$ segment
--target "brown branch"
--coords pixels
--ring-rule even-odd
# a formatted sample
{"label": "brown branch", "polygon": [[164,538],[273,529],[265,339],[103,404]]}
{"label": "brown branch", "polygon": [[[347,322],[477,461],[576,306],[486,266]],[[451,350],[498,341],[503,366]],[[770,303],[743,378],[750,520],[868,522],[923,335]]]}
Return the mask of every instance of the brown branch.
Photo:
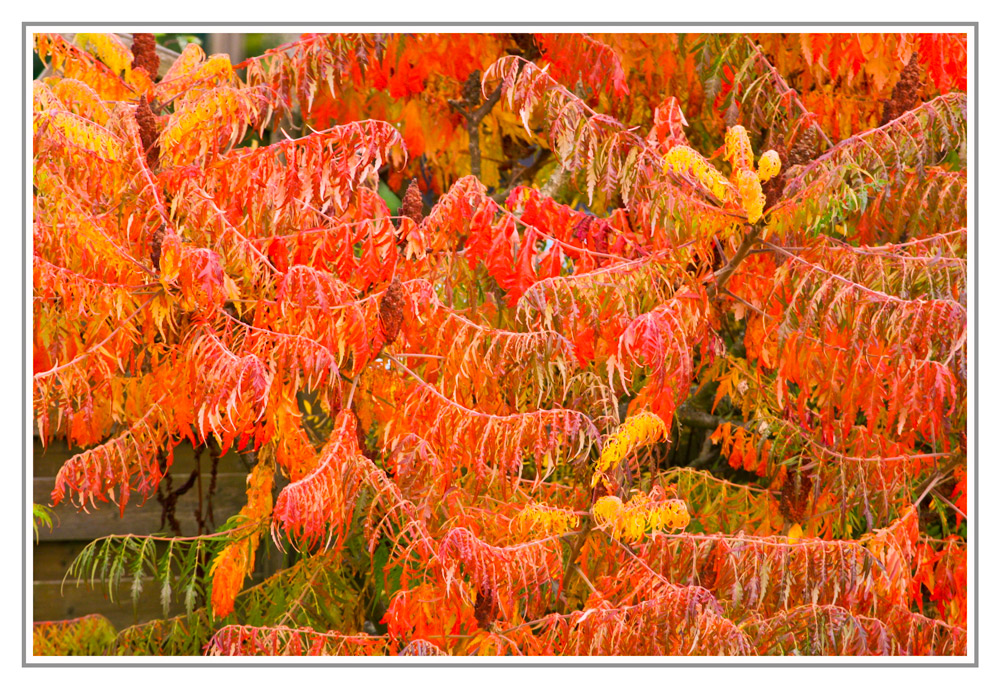
{"label": "brown branch", "polygon": [[676,410],[675,416],[680,423],[688,427],[706,429],[714,429],[722,423],[732,423],[735,425],[744,425],[740,422],[736,421],[712,414],[696,408],[692,407],[685,403]]}
{"label": "brown branch", "polygon": [[693,469],[699,470],[703,469],[711,462],[715,455],[713,451],[715,445],[712,441],[712,435],[706,433],[698,457],[687,466]]}
{"label": "brown branch", "polygon": [[491,198],[502,206],[507,199],[513,188],[522,177],[531,181],[547,161],[552,157],[552,152],[548,149],[540,149],[536,155],[534,162],[527,166],[519,164],[517,171],[512,174],[506,184],[506,188],[492,195]]}
{"label": "brown branch", "polygon": [[953,459],[940,468],[930,477],[916,489],[920,496],[913,503],[918,506],[924,499],[941,480],[956,467],[963,462],[965,458],[963,454],[955,454]]}
{"label": "brown branch", "polygon": [[966,513],[945,497],[935,488],[930,491],[931,495],[937,500],[945,504],[965,519],[968,518]]}
{"label": "brown branch", "polygon": [[584,519],[583,529],[579,533],[573,544],[568,560],[567,558],[565,569],[557,596],[557,603],[559,613],[565,613],[565,598],[562,596],[573,582],[574,575],[578,573],[582,574],[578,568],[574,567],[575,560],[576,560],[584,543],[591,532],[593,526],[592,517],[588,514]]}
{"label": "brown branch", "polygon": [[484,102],[479,105],[479,97],[477,92],[480,79],[480,72],[476,69],[469,76],[463,89],[463,101],[448,100],[449,104],[465,118],[467,131],[469,138],[470,174],[478,178],[481,176],[481,155],[479,131],[479,125],[499,100],[501,93],[501,85],[497,86]]}
{"label": "brown branch", "polygon": [[709,297],[715,297],[724,287],[726,283],[736,269],[749,254],[752,247],[760,235],[762,227],[754,226],[752,230],[748,233],[734,255],[725,266],[713,274],[714,282],[708,286],[707,290]]}

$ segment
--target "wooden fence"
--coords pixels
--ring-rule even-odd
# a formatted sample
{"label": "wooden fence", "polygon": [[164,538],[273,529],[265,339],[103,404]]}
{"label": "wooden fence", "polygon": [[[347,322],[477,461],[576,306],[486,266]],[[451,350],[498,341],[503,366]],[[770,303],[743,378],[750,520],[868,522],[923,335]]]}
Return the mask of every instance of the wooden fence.
{"label": "wooden fence", "polygon": [[[54,507],[53,529],[39,525],[37,541],[33,543],[33,620],[38,621],[69,619],[93,613],[103,614],[119,629],[163,616],[159,587],[151,577],[145,582],[137,605],[133,605],[130,589],[131,581],[122,585],[121,595],[109,600],[106,586],[92,589],[85,583],[64,578],[70,565],[88,543],[110,534],[133,534],[172,533],[171,525],[165,520],[162,505],[153,496],[142,505],[129,501],[123,516],[114,503],[102,503],[85,513],[67,502]],[[206,450],[198,460],[190,445],[184,444],[175,449],[171,480],[175,490],[185,482],[200,463],[200,487],[196,482],[176,501],[175,516],[183,536],[198,534],[196,515],[200,492],[203,511],[207,513],[207,499],[211,477],[211,460]],[[219,458],[212,504],[212,521],[205,526],[220,526],[246,504],[246,480],[249,468],[234,451]],[[64,443],[54,443],[44,449],[36,437],[33,458],[33,502],[49,506],[57,472],[63,462],[74,454]],[[269,546],[259,551],[254,579],[259,581],[281,568],[285,556],[266,539]],[[181,601],[175,601],[169,614],[178,614],[183,611]]]}

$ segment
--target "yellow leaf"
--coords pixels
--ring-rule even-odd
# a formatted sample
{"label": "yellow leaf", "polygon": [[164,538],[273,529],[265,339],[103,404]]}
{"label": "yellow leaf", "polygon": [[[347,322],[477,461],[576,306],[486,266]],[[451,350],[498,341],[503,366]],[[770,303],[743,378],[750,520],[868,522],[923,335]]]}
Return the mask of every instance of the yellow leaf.
{"label": "yellow leaf", "polygon": [[124,74],[127,80],[131,73],[132,53],[124,45],[117,36],[112,34],[90,33],[81,33],[76,36],[76,43],[95,56],[116,74]]}
{"label": "yellow leaf", "polygon": [[791,544],[798,543],[803,535],[803,530],[800,524],[796,523],[789,529],[787,536],[787,542]]}

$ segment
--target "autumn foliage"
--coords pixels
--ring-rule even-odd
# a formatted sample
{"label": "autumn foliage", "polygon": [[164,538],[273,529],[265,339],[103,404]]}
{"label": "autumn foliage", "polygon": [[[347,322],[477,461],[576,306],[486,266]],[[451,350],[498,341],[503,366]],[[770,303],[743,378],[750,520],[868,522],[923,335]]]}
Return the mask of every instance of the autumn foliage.
{"label": "autumn foliage", "polygon": [[[86,652],[235,655],[966,655],[966,432],[967,404],[966,39],[959,34],[565,35],[537,34],[314,34],[236,65],[193,44],[162,64],[152,36],[37,34],[34,48],[48,68],[33,84],[33,415],[39,438],[79,448],[59,473],[50,499],[90,509],[120,509],[155,496],[181,442],[247,458],[247,505],[209,534],[101,541],[78,563],[119,585],[122,574],[156,576],[166,604],[181,596],[186,613],[116,632],[88,618],[35,628],[35,652],[69,653],[95,624],[108,639]],[[260,551],[287,550],[287,567],[263,583],[249,584]]]}

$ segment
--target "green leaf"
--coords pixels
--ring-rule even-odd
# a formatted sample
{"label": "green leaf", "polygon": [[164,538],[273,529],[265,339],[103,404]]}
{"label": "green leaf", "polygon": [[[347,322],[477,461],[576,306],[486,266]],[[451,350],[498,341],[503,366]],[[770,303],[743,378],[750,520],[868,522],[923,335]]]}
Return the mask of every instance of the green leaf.
{"label": "green leaf", "polygon": [[398,197],[384,181],[379,181],[378,194],[386,204],[393,215],[396,215],[401,207],[401,201]]}
{"label": "green leaf", "polygon": [[39,537],[38,526],[40,524],[47,527],[51,531],[53,527],[52,524],[52,511],[42,505],[34,502],[32,506],[33,518],[33,524],[36,542],[37,542]]}

